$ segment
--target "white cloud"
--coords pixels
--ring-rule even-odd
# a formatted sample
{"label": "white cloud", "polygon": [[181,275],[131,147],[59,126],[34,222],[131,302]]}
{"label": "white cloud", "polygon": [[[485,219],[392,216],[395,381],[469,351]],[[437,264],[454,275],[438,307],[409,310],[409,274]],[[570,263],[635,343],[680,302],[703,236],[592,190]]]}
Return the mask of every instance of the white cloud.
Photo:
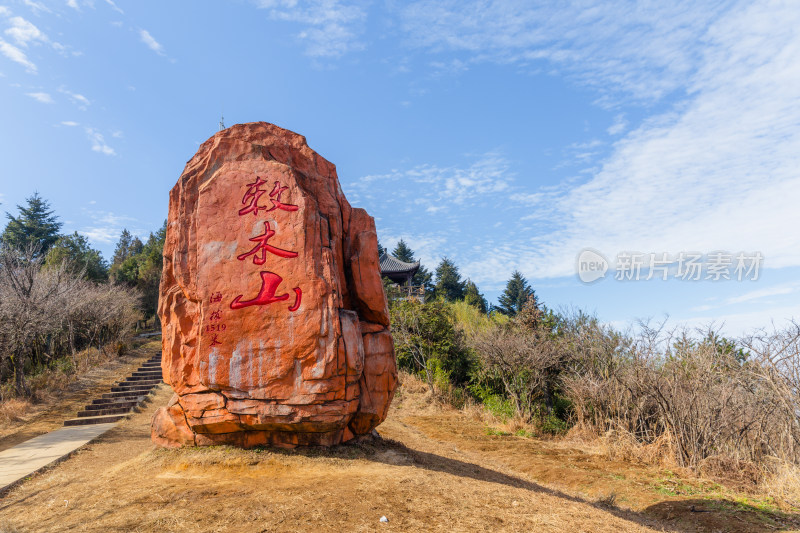
{"label": "white cloud", "polygon": [[338,58],[349,52],[363,49],[363,45],[359,40],[367,15],[365,7],[361,4],[347,3],[337,0],[256,0],[257,7],[269,10],[269,15],[271,19],[297,22],[305,28],[296,36],[306,44],[306,55],[318,58]]}
{"label": "white cloud", "polygon": [[91,227],[84,230],[79,231],[79,233],[87,238],[94,243],[112,244],[116,242],[121,232],[114,227]]}
{"label": "white cloud", "polygon": [[30,97],[42,103],[49,104],[55,103],[50,94],[42,92],[35,92],[33,93],[25,93]]}
{"label": "white cloud", "polygon": [[62,121],[60,124],[64,126],[70,127],[74,127],[79,126],[79,123],[72,121]]}
{"label": "white cloud", "polygon": [[789,326],[792,320],[800,319],[800,305],[794,304],[735,313],[721,314],[715,313],[711,316],[697,316],[682,318],[672,318],[667,322],[667,327],[680,326],[691,328],[706,329],[709,324],[715,325],[724,335],[735,338],[752,334],[757,330],[773,331],[775,327],[781,329]]}
{"label": "white cloud", "polygon": [[67,0],[66,3],[67,6],[73,9],[78,10],[80,9],[78,4],[77,1],[78,0]]}
{"label": "white cloud", "polygon": [[399,15],[407,44],[438,54],[461,54],[476,62],[489,61],[541,68],[543,60],[604,94],[621,92],[642,100],[657,99],[681,87],[683,79],[695,72],[701,57],[697,45],[711,23],[737,0],[725,0],[709,3],[700,3],[689,0],[649,3],[645,5],[632,4],[629,0],[589,0],[580,2],[534,3],[523,0],[423,0],[403,5]]}
{"label": "white cloud", "polygon": [[800,36],[793,30],[800,21],[797,10],[754,7],[721,19],[708,34],[706,47],[700,53],[707,60],[690,79],[689,90],[692,95],[672,112],[651,118],[616,144],[614,152],[588,182],[573,189],[553,206],[550,215],[564,222],[558,233],[542,240],[541,257],[548,257],[549,261],[529,261],[540,266],[528,270],[538,276],[570,275],[575,255],[583,246],[592,246],[611,255],[623,250],[662,251],[701,250],[762,251],[767,267],[800,266],[800,234],[785,229],[800,226],[800,172],[800,109],[797,105],[797,88],[800,84],[800,72],[793,58],[800,53]]}
{"label": "white cloud", "polygon": [[0,16],[8,16],[12,13],[11,12],[8,8],[4,6],[0,6]]}
{"label": "white cloud", "polygon": [[[123,215],[118,215],[112,212],[92,209],[82,208],[81,210],[92,219],[92,225],[82,230],[79,230],[79,233],[86,236],[93,242],[108,244],[112,244],[117,241],[122,231],[125,227],[129,228],[138,221],[135,218]],[[137,230],[131,229],[131,233],[135,235],[139,233]],[[92,200],[88,204],[96,205],[96,201]]]}
{"label": "white cloud", "polygon": [[124,11],[120,8],[111,0],[105,0],[106,3],[110,6],[116,11],[121,14],[124,14]]}
{"label": "white cloud", "polygon": [[385,174],[364,176],[350,184],[355,191],[354,198],[376,199],[376,185],[392,187],[393,193],[389,199],[381,194],[381,200],[390,203],[398,200],[405,204],[402,209],[410,210],[423,209],[430,213],[448,210],[454,206],[463,206],[482,198],[491,197],[496,200],[498,193],[504,193],[511,188],[511,176],[509,170],[509,163],[497,153],[486,153],[466,168],[456,167],[442,167],[435,165],[419,165],[407,170],[394,170]]}
{"label": "white cloud", "polygon": [[76,104],[81,110],[86,110],[91,103],[89,99],[82,95],[78,93],[74,93],[61,86],[58,91],[68,96],[72,102]]}
{"label": "white cloud", "polygon": [[160,55],[165,55],[162,45],[155,40],[152,36],[147,30],[141,29],[140,32],[140,37],[143,43],[147,45],[150,49]]}
{"label": "white cloud", "polygon": [[[30,8],[34,15],[39,15],[40,12],[53,13],[49,8],[42,4],[31,0],[24,0],[24,4]],[[2,9],[0,5],[0,14]]]}
{"label": "white cloud", "polygon": [[0,53],[10,60],[24,66],[29,73],[37,73],[37,66],[29,60],[23,51],[0,38]]}
{"label": "white cloud", "polygon": [[22,17],[17,16],[9,19],[11,27],[5,30],[5,34],[9,36],[20,46],[27,47],[29,43],[37,41],[44,42],[48,41],[47,37],[33,24]]}
{"label": "white cloud", "polygon": [[92,145],[91,149],[102,154],[112,156],[116,155],[116,151],[105,143],[104,136],[92,128],[86,128],[85,130],[88,138]]}
{"label": "white cloud", "polygon": [[795,292],[800,288],[800,284],[796,283],[787,283],[748,292],[739,296],[730,298],[726,302],[727,304],[748,303],[765,298],[776,296],[781,296],[791,294]]}
{"label": "white cloud", "polygon": [[618,135],[624,132],[628,125],[624,114],[619,114],[615,116],[614,121],[611,126],[607,129],[607,133],[612,136]]}

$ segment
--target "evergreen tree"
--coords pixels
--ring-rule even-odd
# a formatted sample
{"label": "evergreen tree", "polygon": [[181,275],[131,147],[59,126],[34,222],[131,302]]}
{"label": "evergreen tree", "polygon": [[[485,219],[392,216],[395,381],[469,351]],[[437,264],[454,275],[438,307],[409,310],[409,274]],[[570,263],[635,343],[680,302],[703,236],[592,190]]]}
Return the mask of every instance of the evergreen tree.
{"label": "evergreen tree", "polygon": [[130,258],[142,252],[144,245],[138,236],[133,236],[127,229],[123,229],[115,249],[114,255],[112,259],[112,267],[116,267],[120,265]]}
{"label": "evergreen tree", "polygon": [[59,238],[59,232],[62,225],[58,218],[50,208],[49,202],[41,198],[37,192],[27,199],[27,207],[17,206],[19,214],[16,218],[9,213],[5,213],[9,221],[1,237],[3,242],[17,249],[22,249],[32,244],[40,247],[38,253],[40,255],[45,255],[48,251]]}
{"label": "evergreen tree", "polygon": [[403,262],[412,263],[416,261],[414,257],[414,252],[408,246],[402,238],[396,246],[391,255]]}
{"label": "evergreen tree", "polygon": [[111,266],[111,277],[115,282],[139,288],[143,294],[142,309],[147,317],[155,315],[158,303],[159,287],[163,265],[163,249],[166,232],[166,221],[156,233],[151,233],[146,243],[142,243],[138,237],[133,237],[127,230],[123,231],[115,253],[115,259],[121,261]]}
{"label": "evergreen tree", "polygon": [[163,265],[163,248],[165,240],[166,226],[166,220],[161,229],[156,234],[151,233],[147,242],[137,256],[138,260],[137,286],[143,293],[143,304],[145,316],[155,315],[158,307],[159,288]]}
{"label": "evergreen tree", "polygon": [[506,289],[499,299],[497,309],[502,313],[509,316],[514,316],[521,311],[530,297],[535,297],[534,291],[519,271],[515,270],[507,283]]}
{"label": "evergreen tree", "polygon": [[[432,275],[421,263],[418,269],[411,281],[412,285],[417,286],[424,286],[426,289],[426,297],[433,295],[433,288]],[[410,263],[416,262],[413,250],[401,239],[390,254],[402,261]]]}
{"label": "evergreen tree", "polygon": [[437,298],[442,298],[448,301],[456,301],[464,298],[465,284],[461,277],[457,267],[453,261],[444,257],[436,269],[436,282],[434,292]]}
{"label": "evergreen tree", "polygon": [[127,229],[123,229],[117,244],[115,250],[112,260],[112,265],[115,266],[124,262],[129,256],[129,251],[131,244],[132,236]]}
{"label": "evergreen tree", "polygon": [[108,266],[99,251],[90,247],[88,239],[76,232],[71,235],[62,236],[50,249],[46,257],[45,265],[58,265],[66,261],[74,271],[84,270],[84,278],[94,281],[106,281],[108,277]]}
{"label": "evergreen tree", "polygon": [[476,284],[468,279],[465,286],[464,293],[464,301],[468,304],[478,308],[482,313],[486,314],[488,311],[488,304],[486,299],[482,293],[480,293]]}
{"label": "evergreen tree", "polygon": [[432,279],[432,275],[421,263],[419,268],[415,274],[412,279],[412,284],[415,286],[424,286],[426,298],[433,295],[434,291],[434,285]]}
{"label": "evergreen tree", "polygon": [[386,251],[386,250],[381,244],[379,240],[377,244],[378,249],[378,253],[379,259]]}

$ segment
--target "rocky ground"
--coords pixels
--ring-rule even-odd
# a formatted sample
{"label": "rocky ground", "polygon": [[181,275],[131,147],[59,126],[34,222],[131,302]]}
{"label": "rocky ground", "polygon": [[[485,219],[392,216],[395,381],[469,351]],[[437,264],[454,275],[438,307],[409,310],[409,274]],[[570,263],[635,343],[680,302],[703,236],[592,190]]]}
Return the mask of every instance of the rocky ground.
{"label": "rocky ground", "polygon": [[65,461],[27,481],[0,500],[0,531],[312,531],[569,531],[574,532],[651,531],[786,531],[798,528],[798,517],[757,499],[734,496],[719,485],[695,479],[680,479],[672,472],[610,460],[582,445],[492,434],[482,422],[459,411],[433,406],[419,387],[401,386],[387,421],[378,428],[382,439],[330,449],[278,450],[240,450],[226,446],[173,451],[155,448],[150,441],[149,421],[156,408],[167,403],[172,391],[162,385],[142,412],[136,414]]}

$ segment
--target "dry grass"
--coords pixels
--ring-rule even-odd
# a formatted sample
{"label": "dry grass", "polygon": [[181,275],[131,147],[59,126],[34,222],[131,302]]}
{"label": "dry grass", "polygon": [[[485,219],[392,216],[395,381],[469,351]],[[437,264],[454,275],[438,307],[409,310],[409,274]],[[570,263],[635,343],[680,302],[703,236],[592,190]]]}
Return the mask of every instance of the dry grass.
{"label": "dry grass", "polygon": [[774,472],[765,477],[760,489],[772,498],[785,501],[795,507],[800,508],[800,467],[782,462],[777,462],[774,468]]}
{"label": "dry grass", "polygon": [[[552,440],[487,434],[485,421],[472,405],[459,410],[435,400],[423,382],[404,374],[388,420],[378,428],[384,440],[329,449],[273,450],[241,450],[224,446],[170,451],[154,448],[149,439],[149,421],[154,409],[168,401],[171,391],[163,385],[145,411],[135,415],[67,461],[21,485],[0,502],[0,529],[28,531],[359,531],[569,531],[582,532],[653,531],[726,531],[741,532],[787,530],[794,519],[777,511],[765,511],[747,503],[707,491],[700,481],[651,466],[611,460],[568,439]],[[388,516],[389,523],[379,523],[380,516]]]}
{"label": "dry grass", "polygon": [[31,406],[30,402],[26,400],[14,399],[10,399],[0,403],[0,424],[12,422],[18,422],[24,420],[25,415]]}
{"label": "dry grass", "polygon": [[[14,398],[0,402],[0,451],[41,434],[56,429],[62,425],[64,420],[74,417],[84,405],[104,392],[108,392],[108,388],[122,377],[129,374],[160,349],[160,341],[135,339],[127,343],[133,348],[123,356],[105,356],[89,353],[82,359],[87,366],[83,371],[69,375],[62,379],[43,379],[38,390],[36,402]],[[12,416],[3,416],[7,412]]]}

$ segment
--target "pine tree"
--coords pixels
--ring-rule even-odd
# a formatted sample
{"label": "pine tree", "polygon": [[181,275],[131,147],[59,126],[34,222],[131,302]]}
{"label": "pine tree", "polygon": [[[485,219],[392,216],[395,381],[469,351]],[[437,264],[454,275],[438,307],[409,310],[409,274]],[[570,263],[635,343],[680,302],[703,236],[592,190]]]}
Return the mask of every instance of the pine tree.
{"label": "pine tree", "polygon": [[412,263],[416,261],[414,257],[414,252],[408,246],[402,238],[396,246],[391,255],[400,260],[407,263]]}
{"label": "pine tree", "polygon": [[133,236],[127,229],[123,229],[115,249],[114,255],[112,259],[112,267],[116,267],[120,265],[130,258],[142,252],[144,245],[138,236]]}
{"label": "pine tree", "polygon": [[58,218],[50,208],[49,202],[41,198],[37,192],[27,199],[27,207],[18,205],[19,214],[16,218],[9,213],[5,213],[9,221],[1,237],[4,243],[18,249],[33,245],[39,246],[38,255],[45,255],[48,251],[59,238],[59,232],[62,225]]}
{"label": "pine tree", "polygon": [[[426,289],[426,297],[433,295],[433,289],[432,274],[421,264],[413,277],[411,282],[413,286],[424,286]],[[395,248],[391,253],[395,258],[408,263],[416,262],[415,256],[413,251],[402,238],[397,244]]]}
{"label": "pine tree", "polygon": [[117,244],[115,250],[112,260],[112,265],[117,266],[126,260],[129,256],[129,251],[131,244],[132,236],[127,229],[123,229]]}
{"label": "pine tree", "polygon": [[464,293],[464,301],[468,304],[473,306],[480,310],[484,314],[486,314],[488,310],[488,304],[486,299],[482,293],[480,293],[476,284],[468,279],[465,286]]}
{"label": "pine tree", "polygon": [[514,316],[521,311],[530,297],[535,296],[534,290],[529,285],[527,281],[519,271],[515,270],[507,283],[506,289],[499,299],[497,309],[502,313],[509,316]]}
{"label": "pine tree", "polygon": [[378,257],[380,258],[386,251],[386,250],[381,244],[379,240],[377,244],[378,252]]}
{"label": "pine tree", "polygon": [[461,280],[461,277],[457,267],[453,261],[444,257],[436,269],[436,282],[434,290],[436,297],[440,297],[448,301],[456,301],[464,298],[465,282]]}

